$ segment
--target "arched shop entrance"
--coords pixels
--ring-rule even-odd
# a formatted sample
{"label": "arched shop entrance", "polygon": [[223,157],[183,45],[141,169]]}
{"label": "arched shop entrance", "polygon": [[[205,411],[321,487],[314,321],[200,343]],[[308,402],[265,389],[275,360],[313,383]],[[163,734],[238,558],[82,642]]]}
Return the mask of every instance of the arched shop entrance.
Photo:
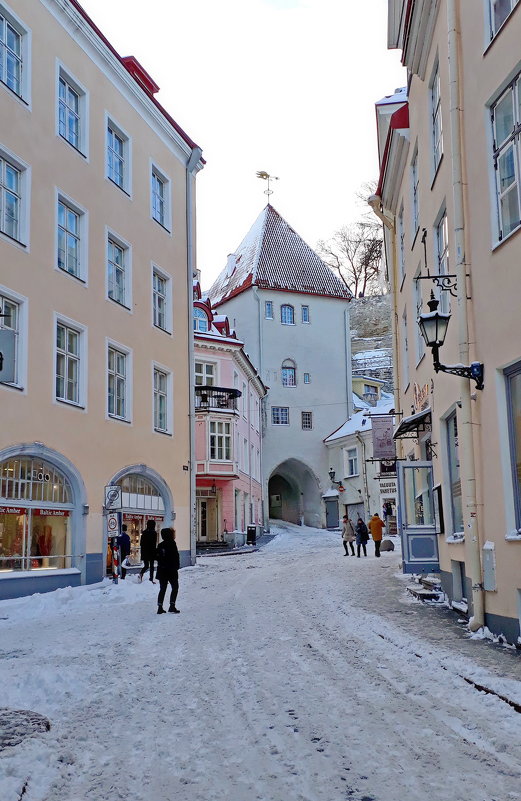
{"label": "arched shop entrance", "polygon": [[50,449],[36,444],[0,451],[0,598],[7,598],[55,589],[62,586],[77,585],[85,581],[85,530],[83,510],[86,499],[84,487],[78,472],[66,458]]}
{"label": "arched shop entrance", "polygon": [[[144,465],[140,465],[126,470],[124,475],[119,474],[110,483],[122,487],[122,524],[126,524],[131,543],[131,551],[129,559],[130,565],[138,566],[142,564],[140,549],[140,536],[148,520],[155,520],[159,539],[159,531],[164,526],[172,526],[174,517],[171,494],[166,482],[154,471]],[[112,572],[112,554],[107,537],[106,550],[106,569],[108,575]]]}

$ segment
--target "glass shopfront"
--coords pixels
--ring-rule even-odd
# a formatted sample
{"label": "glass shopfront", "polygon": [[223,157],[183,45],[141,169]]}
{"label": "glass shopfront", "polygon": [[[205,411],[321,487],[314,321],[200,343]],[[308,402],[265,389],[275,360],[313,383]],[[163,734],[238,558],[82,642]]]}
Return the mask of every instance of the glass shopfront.
{"label": "glass shopfront", "polygon": [[71,566],[70,541],[70,516],[72,508],[72,495],[71,488],[66,478],[49,463],[35,458],[14,458],[0,464],[0,572],[66,568]]}

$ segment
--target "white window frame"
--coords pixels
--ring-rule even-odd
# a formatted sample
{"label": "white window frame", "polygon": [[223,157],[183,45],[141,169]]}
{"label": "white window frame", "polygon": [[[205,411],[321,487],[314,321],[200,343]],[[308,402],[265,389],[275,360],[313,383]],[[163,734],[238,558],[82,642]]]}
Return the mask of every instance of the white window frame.
{"label": "white window frame", "polygon": [[308,372],[304,372],[303,375],[303,383],[306,384],[310,384],[311,382],[311,374]]}
{"label": "white window frame", "polygon": [[509,9],[496,28],[494,16],[494,12],[495,0],[488,0],[489,13],[490,35],[491,41],[496,36],[503,27],[506,22],[519,2],[521,0],[507,0],[509,7]]}
{"label": "white window frame", "polygon": [[[313,415],[312,411],[301,411],[301,426],[302,430],[313,430]],[[309,421],[309,425],[307,424]]]}
{"label": "white window frame", "polygon": [[[55,194],[55,208],[56,212],[55,231],[55,262],[54,267],[56,271],[86,284],[88,275],[88,214],[87,210],[63,192],[56,187]],[[79,266],[78,274],[74,274],[62,268],[58,265],[59,225],[59,215],[58,208],[60,202],[67,207],[79,217],[79,232],[78,236],[79,242],[78,254]]]}
{"label": "white window frame", "polygon": [[272,425],[283,426],[289,426],[290,423],[289,418],[289,407],[279,406],[271,406],[271,421]]}
{"label": "white window frame", "polygon": [[273,302],[274,301],[268,300],[266,301],[265,302],[265,319],[269,320],[273,320],[274,318],[274,306]]}
{"label": "white window frame", "polygon": [[31,71],[32,35],[31,31],[27,26],[13,11],[6,3],[0,1],[0,16],[4,18],[6,24],[10,25],[16,34],[20,36],[21,54],[20,53],[21,69],[19,92],[9,86],[6,80],[6,73],[0,76],[0,85],[8,92],[10,96],[15,98],[31,108]]}
{"label": "white window frame", "polygon": [[433,177],[436,175],[443,156],[443,123],[441,101],[441,82],[440,75],[439,62],[437,59],[433,70],[429,86],[430,114],[431,146],[432,157]]}
{"label": "white window frame", "polygon": [[[521,222],[521,110],[521,73],[518,73],[491,105],[492,149],[494,172],[494,188],[496,209],[497,243],[501,242],[519,229]],[[509,96],[513,115],[512,131],[505,134],[503,140],[499,141],[496,110]],[[506,232],[502,208],[503,202],[511,193],[515,194],[517,205],[517,214],[516,223]],[[510,151],[512,155],[513,171],[512,180],[503,192],[501,184],[502,177],[501,164],[505,162],[505,157]]]}
{"label": "white window frame", "polygon": [[[192,316],[193,325],[193,329],[195,333],[208,333],[210,330],[210,321],[207,313],[202,308],[198,306],[194,306]],[[199,323],[200,319],[205,321],[205,328],[200,328]]]}
{"label": "white window frame", "polygon": [[[450,273],[449,229],[446,208],[443,206],[436,219],[434,227],[434,236],[433,236],[435,252],[436,275],[445,276]],[[450,292],[439,289],[439,310],[443,313],[450,313]]]}
{"label": "white window frame", "polygon": [[[87,89],[78,80],[61,62],[57,60],[56,93],[56,135],[70,146],[74,150],[84,156],[88,161],[89,155],[89,142],[88,138],[89,126],[89,95]],[[64,81],[78,96],[78,145],[76,145],[60,131],[60,80]]]}
{"label": "white window frame", "polygon": [[242,385],[242,415],[245,420],[248,416],[248,407],[247,384],[243,380]]}
{"label": "white window frame", "polygon": [[414,241],[420,226],[420,208],[419,185],[419,166],[418,147],[416,146],[410,165],[411,183],[411,211],[412,233],[412,241]]}
{"label": "white window frame", "polygon": [[[155,263],[151,263],[151,304],[152,326],[171,335],[173,331],[172,296],[172,277]],[[165,282],[166,286],[165,298],[165,312],[164,310],[165,324],[164,328],[156,322],[156,305],[155,301],[156,295],[154,284],[154,279],[156,275]]]}
{"label": "white window frame", "polygon": [[[167,174],[154,162],[150,162],[150,216],[152,220],[156,222],[166,231],[171,235],[172,229],[172,208],[171,191],[172,187],[171,180]],[[154,211],[154,191],[153,180],[155,176],[163,184],[164,190],[162,219],[157,218]]]}
{"label": "white window frame", "polygon": [[[295,315],[294,306],[290,304],[282,304],[280,308],[281,320],[281,325],[295,325]],[[287,320],[288,315],[286,314],[286,310],[291,310],[291,314],[289,316],[291,317],[291,321]]]}
{"label": "white window frame", "polygon": [[401,320],[401,335],[400,340],[401,362],[401,369],[403,385],[404,389],[409,386],[410,382],[409,350],[408,345],[407,316],[407,310],[404,309]]}
{"label": "white window frame", "polygon": [[[53,404],[72,406],[86,411],[88,394],[87,392],[88,370],[87,360],[88,358],[88,346],[87,327],[77,321],[54,311],[53,320]],[[78,334],[78,400],[74,401],[63,398],[57,396],[56,389],[57,372],[56,367],[58,347],[57,346],[57,329],[58,325],[62,325]]]}
{"label": "white window frame", "polygon": [[[415,308],[417,317],[422,313],[423,305],[421,281],[419,279],[421,275],[421,265],[419,265],[417,269],[413,284],[414,298]],[[416,349],[416,357],[417,363],[418,365],[425,353],[425,342],[420,330],[419,326],[416,326],[416,337],[415,341]]]}
{"label": "white window frame", "polygon": [[401,286],[405,277],[405,240],[404,217],[404,206],[402,201],[397,219],[397,237],[398,259],[398,285]]}
{"label": "white window frame", "polygon": [[[106,419],[118,421],[127,423],[131,423],[133,410],[133,350],[114,340],[106,338],[105,357],[106,393]],[[125,415],[121,416],[109,412],[109,352],[111,349],[125,356]]]}
{"label": "white window frame", "polygon": [[294,361],[290,359],[286,359],[282,362],[281,369],[281,385],[284,387],[297,387],[297,380],[296,365]]}
{"label": "white window frame", "polygon": [[[105,135],[106,139],[105,144],[105,178],[112,184],[130,196],[132,195],[132,157],[131,136],[116,122],[112,116],[105,112]],[[123,179],[121,185],[110,175],[109,162],[110,138],[109,129],[122,141]]]}
{"label": "white window frame", "polygon": [[[217,377],[217,362],[213,362],[198,358],[196,354],[194,362],[194,380],[195,386],[218,386]],[[200,384],[196,382],[199,375],[203,381]],[[202,371],[197,371],[197,364],[202,366]],[[211,383],[208,383],[208,378],[212,378]],[[211,376],[207,368],[211,368]]]}
{"label": "white window frame", "polygon": [[[173,377],[171,371],[163,365],[153,361],[152,366],[152,427],[155,433],[173,435]],[[166,386],[164,394],[165,399],[166,427],[161,429],[156,423],[156,373],[162,374],[166,379]]]}
{"label": "white window frame", "polygon": [[[4,231],[3,218],[3,211],[0,215],[0,237],[6,241],[22,247],[29,252],[30,210],[31,171],[29,165],[18,157],[11,151],[0,144],[0,160],[10,165],[19,175],[19,184],[17,194],[19,201],[18,207],[19,211],[17,225],[17,236],[13,237],[6,231]],[[2,164],[2,174],[0,177],[0,192],[2,196],[0,199],[0,205],[3,209],[4,200],[3,195],[5,191],[10,191],[7,186],[4,190],[3,179],[3,173],[4,167]]]}
{"label": "white window frame", "polygon": [[344,473],[346,477],[354,477],[359,475],[358,450],[356,446],[352,447],[348,446],[343,449],[344,461]]}
{"label": "white window frame", "polygon": [[302,324],[310,324],[310,309],[309,305],[301,305],[301,320]]}
{"label": "white window frame", "polygon": [[[132,248],[130,244],[111,229],[105,228],[105,273],[106,299],[132,314],[133,303],[132,292]],[[109,275],[109,242],[111,242],[123,251],[124,298],[124,302],[110,296]]]}
{"label": "white window frame", "polygon": [[[209,461],[228,462],[233,462],[233,429],[230,421],[214,419],[209,421],[208,430],[208,453]],[[212,458],[212,438],[214,438],[214,455]],[[224,458],[218,458],[220,448]],[[239,449],[239,459],[240,455],[241,449]],[[212,427],[216,427],[213,432]]]}
{"label": "white window frame", "polygon": [[[3,311],[3,299],[9,301],[17,306],[17,325],[15,329],[15,366],[16,370],[15,381],[10,383],[0,382],[0,388],[13,390],[18,392],[22,389],[23,394],[27,394],[28,372],[28,315],[29,301],[27,297],[20,294],[3,285],[0,284],[0,310]],[[3,318],[0,318],[0,330],[5,327]]]}

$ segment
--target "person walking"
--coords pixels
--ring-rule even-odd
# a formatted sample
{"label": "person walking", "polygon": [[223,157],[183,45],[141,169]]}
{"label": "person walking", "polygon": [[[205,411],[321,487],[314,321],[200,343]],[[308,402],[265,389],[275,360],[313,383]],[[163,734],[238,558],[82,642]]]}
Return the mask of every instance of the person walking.
{"label": "person walking", "polygon": [[345,551],[344,555],[349,556],[348,543],[351,549],[351,554],[355,556],[354,544],[355,538],[356,540],[354,529],[351,521],[346,514],[343,518],[342,536],[343,546]]}
{"label": "person walking", "polygon": [[383,535],[384,521],[379,517],[378,513],[375,513],[369,522],[369,528],[371,532],[371,535],[375,545],[375,557],[380,557],[380,547]]}
{"label": "person walking", "polygon": [[357,557],[360,558],[360,548],[362,547],[365,558],[367,554],[366,544],[369,538],[369,534],[368,529],[364,521],[359,516],[355,529],[356,535],[357,553]]}
{"label": "person walking", "polygon": [[157,614],[163,614],[166,610],[162,607],[168,584],[170,584],[171,588],[169,612],[174,613],[180,613],[175,604],[178,592],[178,572],[180,565],[179,553],[175,540],[175,530],[171,528],[164,528],[160,531],[162,540],[157,547],[156,551],[157,565],[157,575],[160,586],[158,597],[158,605]]}
{"label": "person walking", "polygon": [[149,568],[150,574],[149,579],[152,583],[156,583],[154,580],[154,563],[156,551],[157,539],[156,524],[154,520],[148,520],[145,528],[142,532],[140,540],[141,556],[144,565],[140,572],[139,581],[142,581],[145,573]]}
{"label": "person walking", "polygon": [[121,533],[118,538],[121,572],[121,578],[125,579],[127,570],[125,566],[125,561],[130,554],[131,550],[131,543],[130,538],[127,532],[127,524],[122,524]]}

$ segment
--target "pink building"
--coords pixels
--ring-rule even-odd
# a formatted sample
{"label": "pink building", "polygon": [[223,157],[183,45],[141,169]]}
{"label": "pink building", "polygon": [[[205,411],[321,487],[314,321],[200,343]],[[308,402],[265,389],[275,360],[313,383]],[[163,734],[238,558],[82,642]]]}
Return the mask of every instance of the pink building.
{"label": "pink building", "polygon": [[246,532],[248,524],[263,524],[262,460],[262,399],[266,393],[266,388],[243,348],[243,344],[231,329],[227,316],[215,314],[208,298],[202,298],[199,282],[194,280],[194,304],[193,323],[194,327],[196,495],[197,507],[197,543],[224,541],[232,531]]}

